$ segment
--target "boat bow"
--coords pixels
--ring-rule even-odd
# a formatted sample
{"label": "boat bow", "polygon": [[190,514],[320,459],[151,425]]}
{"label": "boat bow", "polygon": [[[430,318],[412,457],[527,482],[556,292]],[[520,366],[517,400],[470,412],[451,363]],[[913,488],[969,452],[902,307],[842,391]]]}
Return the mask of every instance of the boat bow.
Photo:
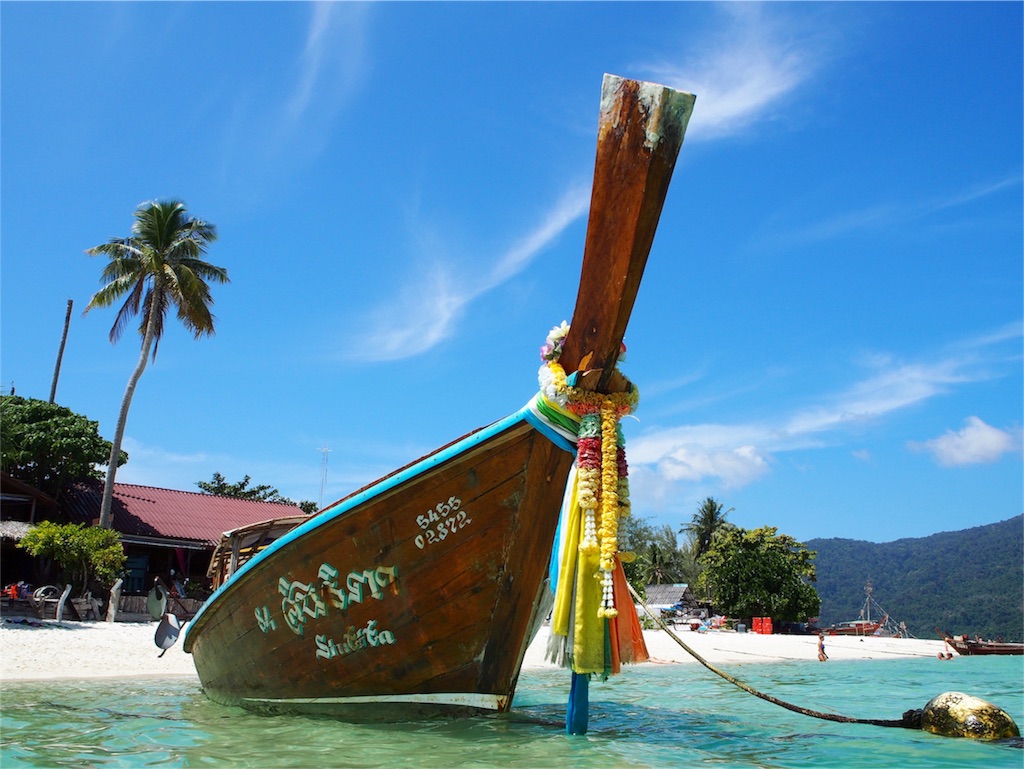
{"label": "boat bow", "polygon": [[[216,701],[262,711],[320,713],[355,720],[380,720],[509,710],[526,648],[549,600],[548,564],[577,442],[574,427],[551,419],[538,399],[509,417],[468,435],[338,501],[252,555],[215,592],[187,628],[183,649],[193,655],[205,692]],[[606,75],[603,86],[594,181],[580,288],[559,360],[580,392],[601,392],[606,400],[631,399],[628,382],[614,371],[694,98],[662,87]]]}

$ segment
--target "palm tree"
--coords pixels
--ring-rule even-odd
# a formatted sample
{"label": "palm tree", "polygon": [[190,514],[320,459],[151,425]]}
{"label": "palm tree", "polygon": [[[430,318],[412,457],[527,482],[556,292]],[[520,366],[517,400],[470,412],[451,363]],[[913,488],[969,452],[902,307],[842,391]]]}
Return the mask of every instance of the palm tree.
{"label": "palm tree", "polygon": [[68,299],[67,304],[65,323],[56,361],[55,368],[50,391],[49,403],[54,403],[63,355],[68,335],[73,305],[73,299]]}
{"label": "palm tree", "polygon": [[639,555],[637,560],[640,564],[643,585],[655,584],[659,585],[672,579],[670,560],[662,552],[658,545],[652,542],[646,552]]}
{"label": "palm tree", "polygon": [[208,282],[229,283],[226,270],[204,261],[207,246],[218,238],[214,225],[189,216],[183,202],[170,200],[144,203],[135,210],[131,237],[114,239],[85,251],[92,256],[103,254],[110,259],[100,275],[105,284],[89,301],[84,313],[95,307],[106,307],[125,296],[125,301],[118,312],[109,336],[112,343],[116,343],[132,317],[141,313],[139,329],[142,339],[140,359],[130,377],[122,400],[105,481],[99,526],[110,529],[113,488],[128,412],[136,385],[146,367],[151,351],[154,362],[168,308],[176,307],[178,320],[197,338],[214,333],[214,317],[209,310],[213,302]]}
{"label": "palm tree", "polygon": [[723,504],[716,501],[711,497],[707,497],[693,517],[691,522],[682,526],[679,532],[688,534],[693,542],[694,558],[699,559],[709,548],[717,532],[731,525],[726,520],[726,516],[736,508],[731,508],[723,513],[722,510]]}

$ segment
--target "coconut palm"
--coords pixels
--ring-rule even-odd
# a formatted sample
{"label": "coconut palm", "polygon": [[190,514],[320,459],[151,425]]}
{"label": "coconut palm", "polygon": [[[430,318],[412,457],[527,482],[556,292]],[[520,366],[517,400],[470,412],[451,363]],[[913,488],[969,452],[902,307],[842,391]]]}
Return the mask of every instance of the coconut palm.
{"label": "coconut palm", "polygon": [[665,556],[657,544],[652,542],[646,551],[638,555],[637,560],[641,570],[643,585],[655,584],[659,585],[663,582],[670,582],[674,581],[670,559]]}
{"label": "coconut palm", "polygon": [[85,251],[91,256],[104,255],[110,259],[100,275],[104,285],[91,299],[84,312],[96,307],[106,307],[125,297],[108,337],[115,344],[130,320],[140,314],[139,332],[143,339],[139,360],[129,379],[121,405],[111,451],[100,512],[100,527],[111,527],[111,510],[114,481],[129,409],[135,388],[151,356],[154,361],[168,310],[172,305],[176,308],[178,320],[197,338],[214,333],[214,317],[209,310],[213,302],[208,282],[229,283],[226,269],[209,264],[204,258],[208,244],[216,240],[216,228],[211,224],[189,216],[184,203],[176,200],[143,203],[134,213],[135,220],[130,237],[114,239]]}
{"label": "coconut palm", "polygon": [[721,529],[731,526],[726,520],[726,516],[735,509],[733,508],[722,513],[723,504],[716,501],[711,497],[707,497],[693,517],[691,522],[681,527],[680,533],[686,533],[691,539],[693,543],[694,558],[698,559],[708,550],[714,537]]}

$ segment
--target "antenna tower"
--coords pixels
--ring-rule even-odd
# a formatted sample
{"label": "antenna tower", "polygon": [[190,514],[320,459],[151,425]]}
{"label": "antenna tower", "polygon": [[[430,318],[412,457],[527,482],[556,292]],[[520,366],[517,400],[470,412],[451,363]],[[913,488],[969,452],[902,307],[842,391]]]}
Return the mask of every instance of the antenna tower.
{"label": "antenna tower", "polygon": [[326,444],[318,450],[322,455],[321,468],[320,489],[318,506],[321,510],[323,507],[323,495],[327,477],[328,463],[328,455],[331,451]]}

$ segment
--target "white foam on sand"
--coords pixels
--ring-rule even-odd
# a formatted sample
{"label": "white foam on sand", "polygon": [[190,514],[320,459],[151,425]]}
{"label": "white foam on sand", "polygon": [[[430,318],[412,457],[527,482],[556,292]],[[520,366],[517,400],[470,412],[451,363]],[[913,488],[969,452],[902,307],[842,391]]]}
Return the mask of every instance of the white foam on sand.
{"label": "white foam on sand", "polygon": [[[183,626],[178,641],[161,657],[154,640],[158,622],[130,623],[32,621],[39,626],[10,623],[6,620],[0,624],[0,677],[1,681],[153,676],[197,676],[191,656],[182,651]],[[737,663],[768,663],[787,660],[817,660],[817,637],[708,631],[704,634],[680,629],[677,637],[712,664]],[[943,648],[942,640],[901,639],[874,637],[825,636],[825,648],[830,660],[936,657]],[[652,665],[697,663],[669,634],[661,630],[646,630],[644,634]],[[545,625],[528,649],[524,661],[524,669],[555,667],[544,658],[550,631]]]}

